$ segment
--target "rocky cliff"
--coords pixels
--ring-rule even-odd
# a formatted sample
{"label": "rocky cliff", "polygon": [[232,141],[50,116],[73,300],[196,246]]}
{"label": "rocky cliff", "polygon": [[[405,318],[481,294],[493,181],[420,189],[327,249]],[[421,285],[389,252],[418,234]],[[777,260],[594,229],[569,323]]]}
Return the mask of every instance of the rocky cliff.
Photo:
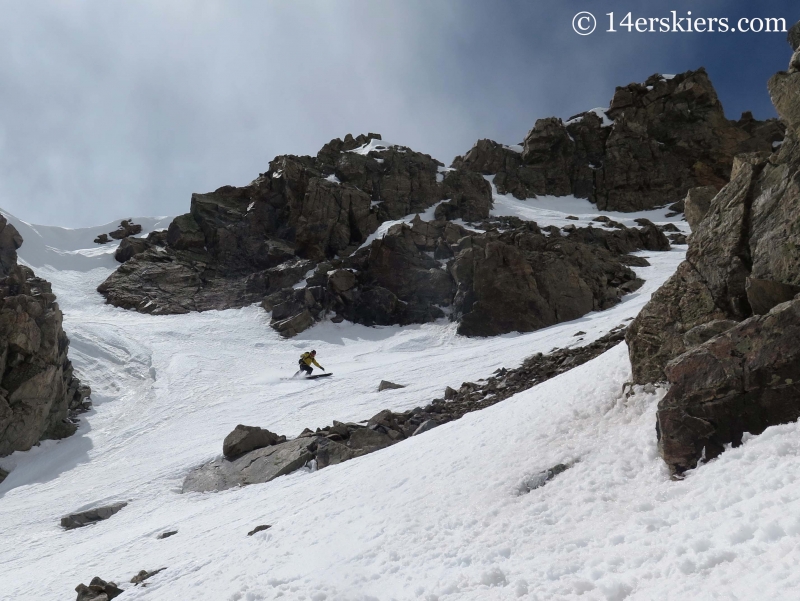
{"label": "rocky cliff", "polygon": [[571,194],[595,202],[600,210],[634,211],[677,203],[694,187],[713,186],[719,191],[729,180],[734,156],[744,152],[771,151],[774,143],[784,139],[783,125],[776,120],[757,121],[747,112],[737,121],[728,120],[705,70],[701,69],[674,76],[653,75],[644,82],[617,88],[609,107],[578,114],[565,122],[555,117],[538,120],[519,146],[505,146],[489,140],[481,140],[462,157],[457,157],[452,166],[494,176],[494,183],[501,194],[511,194],[520,199],[542,195],[562,196]]}
{"label": "rocky cliff", "polygon": [[786,129],[786,140],[776,152],[751,152],[736,157],[730,182],[714,197],[692,234],[686,260],[658,292],[629,327],[627,336],[634,378],[638,382],[669,379],[671,389],[659,406],[658,422],[662,455],[675,473],[695,466],[701,458],[713,458],[728,444],[740,444],[744,432],[759,433],[770,425],[793,420],[800,416],[800,395],[797,390],[799,341],[796,333],[800,286],[800,61],[796,42],[788,71],[776,74],[768,84],[770,95]]}
{"label": "rocky cliff", "polygon": [[385,236],[347,258],[321,262],[302,287],[288,288],[267,297],[262,306],[272,312],[273,327],[286,336],[294,335],[329,314],[335,322],[345,319],[367,325],[422,323],[448,315],[459,323],[459,333],[472,336],[487,336],[516,331],[530,331],[582,316],[590,311],[608,308],[642,284],[626,264],[636,260],[626,254],[639,249],[669,250],[668,238],[651,223],[639,228],[612,228],[594,227],[541,230],[536,223],[505,219],[480,223],[481,234],[445,220],[426,222],[416,217],[410,225],[400,224],[391,227]]}
{"label": "rocky cliff", "polygon": [[[272,315],[272,326],[285,337],[293,336],[325,317],[370,325],[423,323],[447,316],[459,322],[462,335],[487,335],[536,329],[609,307],[639,285],[624,256],[635,250],[667,250],[670,242],[652,223],[633,229],[605,221],[586,228],[540,230],[536,223],[510,219],[490,219],[492,188],[483,175],[467,169],[447,169],[428,156],[382,142],[377,134],[332,140],[314,157],[282,156],[271,162],[269,171],[243,188],[226,187],[209,194],[193,194],[190,213],[174,219],[167,233],[153,233],[146,239],[126,237],[115,256],[124,264],[98,288],[110,304],[146,313],[161,314],[239,307],[259,301]],[[364,244],[381,223],[428,211],[433,219],[394,226],[383,237]],[[453,221],[477,223],[473,231]]]}
{"label": "rocky cliff", "polygon": [[488,217],[491,201],[491,189],[485,179],[471,172],[449,171],[431,157],[400,146],[383,144],[377,134],[334,140],[324,146],[315,157],[280,156],[271,161],[269,170],[246,187],[223,187],[210,194],[193,194],[190,213],[174,219],[164,241],[155,240],[126,250],[132,257],[98,288],[111,304],[151,314],[181,313],[242,306],[261,300],[267,295],[299,280],[308,269],[307,263],[350,254],[360,246],[381,222],[424,211],[441,201],[436,213],[451,218],[479,219]]}
{"label": "rocky cliff", "polygon": [[0,214],[0,457],[18,450],[27,450],[43,439],[59,439],[70,435],[76,431],[75,422],[69,419],[70,413],[81,410],[90,391],[73,376],[73,369],[67,354],[69,342],[62,328],[62,316],[49,283],[35,276],[30,269],[17,263],[17,250],[23,242],[17,230]]}

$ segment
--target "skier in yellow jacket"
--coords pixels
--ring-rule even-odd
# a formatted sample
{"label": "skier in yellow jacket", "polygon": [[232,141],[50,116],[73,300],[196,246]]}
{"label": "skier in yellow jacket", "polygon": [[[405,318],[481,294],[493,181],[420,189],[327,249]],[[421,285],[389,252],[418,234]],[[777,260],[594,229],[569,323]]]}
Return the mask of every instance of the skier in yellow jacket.
{"label": "skier in yellow jacket", "polygon": [[323,367],[315,360],[316,353],[315,349],[311,351],[303,353],[299,361],[300,371],[296,372],[299,374],[303,370],[308,376],[313,372],[312,364],[319,368],[320,370],[325,371]]}

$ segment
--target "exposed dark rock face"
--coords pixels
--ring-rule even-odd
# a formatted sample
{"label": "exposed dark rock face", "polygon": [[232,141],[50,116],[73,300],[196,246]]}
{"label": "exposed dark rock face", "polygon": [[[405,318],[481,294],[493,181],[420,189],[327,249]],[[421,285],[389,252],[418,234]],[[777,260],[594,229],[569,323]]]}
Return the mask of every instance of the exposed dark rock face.
{"label": "exposed dark rock face", "polygon": [[522,149],[503,146],[489,140],[480,140],[465,156],[456,158],[452,166],[494,176],[494,183],[501,194],[509,193],[520,199],[541,195],[573,195],[591,200],[602,210],[636,211],[680,202],[690,188],[713,185],[717,191],[728,182],[734,155],[742,152],[771,151],[773,142],[783,139],[783,126],[775,120],[757,121],[747,112],[736,122],[726,119],[721,105],[704,68],[667,79],[655,74],[642,84],[632,84],[617,89],[609,109],[591,111],[575,116],[565,123],[556,118],[540,119],[526,137]]}
{"label": "exposed dark rock face", "polygon": [[722,453],[726,445],[740,445],[744,431],[756,434],[768,427],[800,418],[800,392],[798,388],[800,343],[800,300],[795,300],[800,289],[800,149],[798,145],[800,98],[800,67],[793,58],[788,72],[776,74],[768,84],[777,111],[787,126],[787,138],[776,153],[748,153],[735,158],[731,182],[717,194],[691,237],[687,258],[674,276],[656,293],[631,326],[627,336],[635,381],[640,383],[667,378],[672,385],[657,409],[661,456],[676,475]]}
{"label": "exposed dark rock face", "polygon": [[[458,289],[453,303],[456,313],[461,315],[459,333],[472,336],[487,336],[514,331],[530,331],[579,317],[591,311],[605,309],[617,303],[622,295],[638,287],[634,273],[616,259],[612,253],[596,244],[574,241],[571,235],[565,238],[558,234],[547,237],[529,227],[508,232],[470,236],[463,244],[466,248],[460,252],[450,267]],[[596,232],[574,232],[576,240]]]}
{"label": "exposed dark rock face", "polygon": [[776,75],[769,81],[769,89],[781,117],[788,126],[785,141],[775,153],[758,152],[739,155],[734,162],[730,183],[715,196],[706,214],[694,228],[686,260],[644,308],[629,330],[628,341],[635,382],[641,383],[663,380],[666,363],[688,350],[684,334],[702,324],[718,320],[738,322],[754,314],[764,314],[775,305],[792,297],[796,286],[800,286],[800,232],[797,217],[800,212],[800,150],[798,144],[798,123],[792,121],[793,110],[800,105],[800,67],[791,67],[789,72]]}
{"label": "exposed dark rock face", "polygon": [[68,339],[62,328],[62,315],[49,283],[35,276],[29,268],[17,264],[16,250],[22,245],[22,239],[17,230],[0,215],[0,457],[18,450],[27,450],[43,439],[59,439],[73,434],[78,426],[70,417],[87,408],[90,390],[74,377],[72,365],[68,358]]}
{"label": "exposed dark rock face", "polygon": [[193,194],[190,213],[177,217],[171,224],[164,245],[131,243],[120,249],[118,259],[127,261],[98,288],[110,304],[153,314],[177,313],[244,306],[299,281],[313,263],[352,253],[382,222],[423,211],[446,199],[437,211],[449,218],[484,219],[491,208],[491,189],[487,182],[475,173],[444,170],[442,164],[428,156],[400,146],[382,145],[377,134],[332,140],[314,157],[280,156],[271,161],[269,170],[246,187],[223,187],[210,194]]}
{"label": "exposed dark rock face", "polygon": [[425,222],[415,218],[410,225],[394,225],[383,238],[347,258],[321,263],[302,289],[282,290],[263,301],[264,309],[272,311],[273,327],[285,336],[292,336],[333,312],[336,319],[371,325],[422,323],[444,317],[446,312],[461,323],[459,333],[471,336],[488,336],[515,331],[530,331],[584,315],[590,311],[608,308],[642,284],[626,264],[625,254],[639,249],[668,250],[670,245],[664,234],[649,221],[640,228],[627,228],[618,224],[616,229],[570,227],[563,232],[554,227],[543,233],[535,223],[508,218],[479,224],[488,232],[479,234],[447,221]]}
{"label": "exposed dark rock face", "polygon": [[74,590],[78,593],[76,601],[109,601],[121,595],[124,591],[118,587],[114,582],[107,582],[98,577],[96,577],[91,580],[89,587],[81,583]]}
{"label": "exposed dark rock face", "polygon": [[285,436],[280,436],[262,428],[243,425],[239,424],[224,440],[223,445],[223,455],[227,458],[233,458],[253,450],[266,447],[285,442]]}
{"label": "exposed dark rock face", "polygon": [[706,215],[710,207],[711,202],[718,191],[715,186],[704,186],[690,189],[683,203],[683,210],[686,219],[693,231]]}
{"label": "exposed dark rock face", "polygon": [[800,416],[800,299],[779,305],[766,315],[752,317],[705,343],[685,353],[667,365],[666,372],[672,387],[659,405],[658,415],[659,445],[662,456],[673,472],[678,473],[695,467],[702,457],[708,460],[720,455],[728,444],[739,445],[745,432],[758,435],[771,425],[793,422]]}
{"label": "exposed dark rock face", "polygon": [[69,530],[82,527],[108,519],[126,506],[127,502],[120,502],[107,506],[99,507],[65,516],[61,518],[61,525],[64,529]]}
{"label": "exposed dark rock face", "polygon": [[[334,420],[332,426],[313,430],[306,428],[296,439],[248,452],[233,460],[221,458],[192,470],[184,480],[183,492],[212,492],[249,484],[266,482],[306,466],[314,465],[320,469],[377,451],[413,436],[422,434],[440,425],[460,418],[467,413],[486,408],[593,359],[623,341],[625,328],[621,325],[605,336],[583,347],[559,349],[546,355],[540,353],[526,359],[518,369],[498,369],[494,375],[477,383],[464,382],[458,390],[448,387],[443,398],[434,400],[425,407],[402,412],[383,410],[364,423],[343,423]],[[536,477],[545,476],[540,486],[562,471],[561,467],[556,466]]]}

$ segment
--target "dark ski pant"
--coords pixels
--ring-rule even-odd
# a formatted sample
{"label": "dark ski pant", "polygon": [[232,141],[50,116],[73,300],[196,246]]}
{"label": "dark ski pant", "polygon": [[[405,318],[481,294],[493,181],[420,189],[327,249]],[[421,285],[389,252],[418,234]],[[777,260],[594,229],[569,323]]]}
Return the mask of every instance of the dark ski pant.
{"label": "dark ski pant", "polygon": [[310,365],[308,365],[301,361],[299,364],[300,368],[301,371],[305,371],[308,376],[312,373],[313,369]]}

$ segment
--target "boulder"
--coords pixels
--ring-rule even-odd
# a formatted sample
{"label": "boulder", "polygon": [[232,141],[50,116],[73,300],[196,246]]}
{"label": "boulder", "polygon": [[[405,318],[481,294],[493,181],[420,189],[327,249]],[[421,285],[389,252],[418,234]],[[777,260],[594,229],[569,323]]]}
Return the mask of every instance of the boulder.
{"label": "boulder", "polygon": [[271,525],[258,525],[252,530],[248,532],[247,536],[252,536],[257,533],[260,532],[267,530],[271,528]]}
{"label": "boulder", "polygon": [[712,201],[718,190],[715,186],[703,186],[690,189],[688,192],[684,201],[684,211],[686,219],[692,229],[695,229],[705,216],[709,209]]}
{"label": "boulder", "polygon": [[141,225],[132,223],[132,220],[122,220],[117,230],[113,231],[108,234],[112,239],[119,240],[141,233],[142,229]]}
{"label": "boulder", "polygon": [[358,456],[357,452],[341,442],[335,441],[328,438],[321,438],[318,442],[315,456],[317,463],[317,468],[321,469],[331,465],[338,464]]}
{"label": "boulder", "polygon": [[109,601],[121,595],[124,591],[118,587],[114,582],[107,582],[98,577],[94,577],[91,581],[89,586],[80,583],[75,590],[78,593],[76,601]]}
{"label": "boulder", "polygon": [[136,585],[140,584],[146,580],[167,569],[165,568],[161,568],[151,571],[143,570],[139,571],[136,575],[131,578],[130,582]]}
{"label": "boulder", "polygon": [[317,437],[304,437],[251,451],[232,460],[225,458],[218,459],[192,470],[183,481],[182,492],[214,492],[245,485],[268,482],[278,477],[300,469],[314,457],[313,451],[317,442]]}
{"label": "boulder", "polygon": [[248,426],[239,424],[232,432],[227,435],[223,442],[223,455],[229,459],[233,458],[253,450],[281,443],[286,441],[286,436],[280,436],[260,427]]}
{"label": "boulder", "polygon": [[61,518],[61,525],[65,530],[69,530],[82,527],[108,519],[129,504],[126,502],[119,502],[109,505],[95,508],[67,515]]}
{"label": "boulder", "polygon": [[777,306],[765,315],[751,317],[718,336],[678,357],[667,365],[666,371],[671,387],[660,403],[657,414],[660,452],[673,473],[679,474],[696,466],[701,459],[709,460],[721,454],[727,445],[739,446],[745,433],[758,434],[771,425],[793,422],[800,416],[800,301],[791,301]]}
{"label": "boulder", "polygon": [[379,384],[378,388],[378,392],[391,389],[399,389],[404,388],[407,386],[394,383],[386,380],[382,380]]}
{"label": "boulder", "polygon": [[123,238],[115,252],[114,257],[118,262],[123,263],[134,256],[142,253],[149,249],[153,245],[145,239],[139,238],[131,238],[127,237]]}
{"label": "boulder", "polygon": [[347,447],[354,451],[354,456],[362,456],[392,445],[395,441],[389,436],[381,432],[368,428],[364,428],[356,430],[352,433],[347,443]]}
{"label": "boulder", "polygon": [[412,434],[412,436],[416,436],[420,434],[424,433],[438,426],[439,424],[438,422],[432,419],[428,419],[421,424],[416,428]]}

